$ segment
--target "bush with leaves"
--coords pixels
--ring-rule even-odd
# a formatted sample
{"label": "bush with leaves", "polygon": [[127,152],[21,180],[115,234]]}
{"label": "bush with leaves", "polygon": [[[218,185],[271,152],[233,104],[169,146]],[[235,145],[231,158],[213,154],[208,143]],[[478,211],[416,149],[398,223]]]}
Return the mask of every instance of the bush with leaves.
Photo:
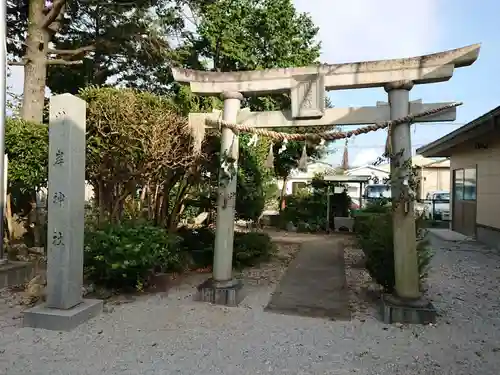
{"label": "bush with leaves", "polygon": [[248,142],[251,137],[247,134],[240,135],[239,160],[237,180],[237,189],[235,213],[238,219],[249,220],[256,221],[264,209],[266,201],[266,197],[264,187],[270,180],[270,172],[263,166],[266,155],[267,145],[262,146],[263,142],[255,147],[248,146]]}
{"label": "bush with leaves", "polygon": [[186,118],[179,113],[172,99],[130,89],[88,87],[80,91],[80,97],[87,101],[87,132],[86,177],[93,185],[100,211],[100,218],[115,222],[120,221],[123,217],[124,204],[129,197],[137,198],[138,187],[149,187],[151,206],[156,206],[151,211],[150,219],[155,219],[159,214],[163,217],[156,222],[168,224],[175,229],[186,191],[190,185],[193,170],[198,159],[193,152],[193,143],[187,125]]}
{"label": "bush with leaves", "polygon": [[[371,225],[371,220],[379,215],[383,215],[388,213],[388,208],[386,204],[381,200],[368,203],[362,210],[358,210],[354,216],[354,230],[358,237],[364,238],[369,235],[370,231],[372,230]],[[362,250],[365,251],[365,249]]]}
{"label": "bush with leaves", "polygon": [[130,221],[119,224],[107,224],[98,229],[94,226],[90,226],[85,233],[84,264],[85,276],[87,280],[96,284],[115,289],[122,289],[126,290],[135,289],[140,290],[148,284],[149,278],[154,271],[159,272],[179,271],[183,270],[185,262],[181,249],[181,239],[177,236],[169,234],[165,229],[154,226],[146,222],[134,222]]}
{"label": "bush with leaves", "polygon": [[184,252],[189,255],[189,268],[205,268],[212,266],[213,262],[215,235],[214,231],[207,227],[203,227],[194,229],[183,227],[178,230],[176,234],[182,238],[182,247]]}
{"label": "bush with leaves", "polygon": [[24,193],[35,194],[36,190],[46,186],[48,177],[48,127],[45,125],[28,122],[18,119],[7,118],[5,133],[5,149],[9,159],[8,174],[9,187],[14,194],[19,193]]}
{"label": "bush with leaves", "polygon": [[[368,208],[369,212],[362,212],[355,217],[356,224],[355,226],[357,241],[359,246],[365,254],[366,262],[366,267],[371,277],[389,293],[393,292],[395,285],[395,273],[393,235],[393,225],[391,211],[391,207],[384,207],[383,211],[380,204],[378,208],[372,207]],[[417,244],[418,272],[422,283],[428,275],[428,271],[433,254],[428,242],[425,238],[425,231],[418,226],[421,222],[417,217],[416,221],[417,227]]]}
{"label": "bush with leaves", "polygon": [[48,129],[46,125],[29,122],[19,119],[7,118],[5,132],[5,150],[9,160],[8,165],[8,193],[12,199],[12,213],[26,218],[25,226],[27,231],[24,235],[24,240],[28,246],[41,246],[45,244],[46,231],[43,224],[39,219],[36,210],[36,195],[39,190],[47,186],[48,172]]}
{"label": "bush with leaves", "polygon": [[[239,269],[255,265],[270,258],[276,251],[276,247],[268,234],[252,232],[247,233],[243,232],[236,232],[234,238],[233,268]],[[205,268],[213,265],[215,237],[213,230],[205,227],[193,229],[186,228],[182,228],[176,233],[183,238],[182,244],[183,248],[190,256],[193,268]]]}
{"label": "bush with leaves", "polygon": [[271,240],[270,236],[265,233],[250,232],[246,233],[236,232],[234,241],[233,267],[240,269],[246,267],[255,266],[261,262],[269,260],[277,251],[277,247]]}
{"label": "bush with leaves", "polygon": [[317,193],[310,193],[306,191],[299,191],[298,193],[291,195],[285,197],[285,207],[280,213],[280,219],[283,225],[285,225],[290,222],[296,226],[302,231],[316,232],[326,230],[327,197],[325,195]]}

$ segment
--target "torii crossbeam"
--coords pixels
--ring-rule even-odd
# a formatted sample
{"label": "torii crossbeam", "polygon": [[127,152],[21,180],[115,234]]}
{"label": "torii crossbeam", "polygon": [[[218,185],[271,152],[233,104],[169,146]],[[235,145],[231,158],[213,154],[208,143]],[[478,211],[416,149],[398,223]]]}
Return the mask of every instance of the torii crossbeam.
{"label": "torii crossbeam", "polygon": [[[237,116],[236,123],[241,125],[264,128],[307,127],[327,126],[358,125],[364,125],[387,121],[391,120],[390,113],[390,108],[388,104],[380,104],[376,106],[338,108],[326,109],[323,117],[320,118],[298,119],[293,118],[291,111],[270,111],[262,112],[240,111]],[[195,128],[206,126],[206,120],[211,120],[215,121],[221,118],[223,112],[219,111],[215,111],[211,113],[189,113],[189,126]],[[430,123],[455,121],[456,117],[456,108],[454,107],[427,117],[419,118],[417,122],[426,122]],[[420,101],[410,102],[409,113],[419,113],[453,104],[451,102],[424,104]]]}

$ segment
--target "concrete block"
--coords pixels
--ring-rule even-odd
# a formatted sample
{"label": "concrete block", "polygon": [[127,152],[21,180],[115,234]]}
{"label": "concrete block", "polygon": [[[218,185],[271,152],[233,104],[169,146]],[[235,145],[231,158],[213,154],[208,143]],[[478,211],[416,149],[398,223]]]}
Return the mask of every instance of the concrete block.
{"label": "concrete block", "polygon": [[334,227],[336,232],[345,231],[349,232],[353,232],[354,224],[354,219],[350,217],[334,217]]}
{"label": "concrete block", "polygon": [[72,330],[81,324],[93,318],[101,313],[103,308],[103,300],[85,299],[81,303],[67,310],[51,308],[46,304],[39,305],[27,310],[23,314],[23,326],[27,327],[58,331],[70,331]]}
{"label": "concrete block", "polygon": [[433,305],[429,302],[423,305],[405,304],[394,303],[388,295],[382,295],[381,302],[381,313],[383,322],[389,324],[395,323],[412,324],[427,324],[436,322],[437,312]]}
{"label": "concrete block", "polygon": [[197,301],[207,302],[219,305],[232,306],[237,306],[244,298],[242,290],[243,286],[241,280],[237,280],[235,279],[222,285],[212,279],[208,279],[198,286],[198,291],[195,297]]}
{"label": "concrete block", "polygon": [[17,285],[20,285],[30,281],[35,275],[33,263],[28,262],[12,261],[8,261],[7,263],[0,265],[0,289]]}

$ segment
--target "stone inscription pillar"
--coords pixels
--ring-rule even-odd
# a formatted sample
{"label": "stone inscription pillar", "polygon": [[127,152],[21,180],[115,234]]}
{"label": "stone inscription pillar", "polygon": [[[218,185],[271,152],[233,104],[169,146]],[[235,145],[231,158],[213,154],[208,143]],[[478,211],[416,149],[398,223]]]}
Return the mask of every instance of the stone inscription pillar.
{"label": "stone inscription pillar", "polygon": [[48,254],[47,277],[47,306],[53,308],[68,309],[82,302],[83,262],[85,183],[85,132],[86,102],[72,95],[67,94],[52,97],[50,109],[49,144],[48,220],[47,250]]}
{"label": "stone inscription pillar", "polygon": [[49,158],[48,162],[49,174],[48,190],[47,273],[46,303],[25,311],[23,322],[24,326],[54,330],[68,331],[98,314],[102,309],[102,301],[82,298],[84,255],[85,165],[86,151],[86,102],[70,94],[51,96],[49,131]]}

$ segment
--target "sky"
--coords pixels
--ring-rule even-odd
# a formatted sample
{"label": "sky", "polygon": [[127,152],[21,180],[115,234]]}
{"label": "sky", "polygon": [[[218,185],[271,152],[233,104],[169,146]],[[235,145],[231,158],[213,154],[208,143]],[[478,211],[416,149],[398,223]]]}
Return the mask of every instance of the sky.
{"label": "sky", "polygon": [[[410,94],[410,100],[421,99],[426,103],[462,101],[464,105],[458,107],[456,125],[450,123],[434,124],[425,123],[413,125],[412,134],[412,145],[416,148],[435,140],[500,105],[500,26],[497,19],[500,12],[500,0],[424,0],[412,1],[390,0],[294,0],[296,7],[299,11],[310,13],[316,25],[320,28],[319,35],[322,45],[322,63],[336,63],[409,57],[452,49],[476,43],[482,44],[478,60],[470,67],[456,69],[451,80],[441,83],[414,86]],[[372,162],[383,153],[387,132],[381,131],[356,137],[349,145],[349,163],[358,166]],[[377,101],[388,101],[384,88],[337,91],[329,94],[334,107],[360,106],[374,106]],[[337,164],[341,163],[343,143],[339,142],[334,153],[327,157],[328,163]]]}
{"label": "sky", "polygon": [[[500,26],[498,22],[500,4],[499,0],[422,0],[414,1],[390,0],[294,0],[297,10],[309,13],[320,30],[319,39],[322,44],[322,63],[336,63],[409,57],[457,48],[476,43],[482,43],[479,58],[472,66],[456,69],[451,80],[441,83],[415,86],[410,93],[410,100],[422,99],[426,103],[461,101],[465,104],[457,108],[457,119],[455,123],[421,124],[412,125],[412,143],[415,149],[434,140],[500,105]],[[351,165],[359,166],[372,162],[383,153],[386,132],[381,131],[356,137],[349,144],[349,160]],[[334,107],[373,106],[378,101],[387,101],[387,95],[382,88],[337,91],[329,94]],[[22,68],[14,67],[8,84],[17,92],[22,92]],[[341,163],[343,142],[333,147],[337,150],[327,156],[326,161],[335,165]]]}

